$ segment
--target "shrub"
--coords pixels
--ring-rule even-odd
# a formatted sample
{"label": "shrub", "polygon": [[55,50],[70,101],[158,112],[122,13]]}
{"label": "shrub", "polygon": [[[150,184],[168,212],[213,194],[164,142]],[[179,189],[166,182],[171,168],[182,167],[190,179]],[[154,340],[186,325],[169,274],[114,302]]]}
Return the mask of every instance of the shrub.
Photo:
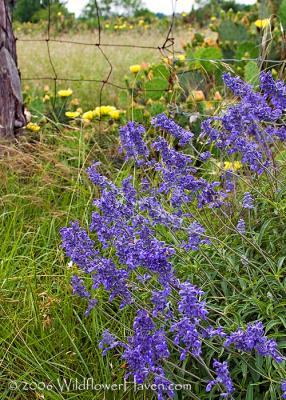
{"label": "shrub", "polygon": [[[194,134],[178,125],[164,114],[153,117],[149,132],[141,125],[131,122],[120,129],[121,149],[126,155],[126,166],[116,183],[98,173],[98,162],[88,169],[89,178],[99,188],[100,194],[94,202],[95,207],[88,230],[82,229],[76,221],[61,230],[63,245],[66,253],[82,272],[72,278],[73,291],[88,302],[86,316],[96,306],[106,307],[112,318],[118,320],[122,309],[127,309],[133,320],[133,326],[124,326],[125,334],[121,335],[116,332],[104,331],[100,347],[105,355],[110,351],[114,356],[119,354],[127,367],[126,377],[132,377],[138,384],[153,383],[159,399],[175,397],[174,383],[190,382],[192,389],[185,397],[207,399],[219,397],[242,398],[277,398],[282,383],[282,396],[285,397],[284,368],[285,362],[280,350],[284,346],[281,336],[286,322],[284,315],[285,283],[281,270],[285,256],[279,239],[271,244],[266,240],[274,234],[271,230],[273,215],[279,215],[278,229],[283,242],[286,236],[283,228],[284,190],[282,174],[279,170],[280,148],[286,137],[286,131],[282,121],[286,102],[286,85],[281,81],[275,81],[270,74],[263,72],[260,77],[260,90],[256,91],[240,78],[225,74],[224,82],[239,100],[225,109],[221,115],[209,118],[202,123],[200,139],[196,140]],[[197,150],[198,140],[205,147],[203,153]],[[115,303],[109,307],[103,303]]]}

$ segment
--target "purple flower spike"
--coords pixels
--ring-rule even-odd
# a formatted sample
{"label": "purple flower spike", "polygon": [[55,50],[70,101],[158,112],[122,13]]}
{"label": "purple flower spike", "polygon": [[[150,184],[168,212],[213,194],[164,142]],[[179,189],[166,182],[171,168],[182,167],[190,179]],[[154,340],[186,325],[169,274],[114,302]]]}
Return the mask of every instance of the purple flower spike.
{"label": "purple flower spike", "polygon": [[245,192],[244,195],[243,202],[242,204],[243,208],[248,209],[253,209],[254,207],[254,205],[252,197],[250,193],[249,192]]}
{"label": "purple flower spike", "polygon": [[177,124],[176,124],[174,120],[170,119],[166,116],[167,115],[163,113],[158,115],[151,120],[151,124],[155,127],[159,128],[169,133],[177,139],[179,140],[179,144],[182,146],[188,144],[193,136],[193,133],[187,130],[186,130]]}
{"label": "purple flower spike", "polygon": [[149,151],[143,139],[143,135],[146,133],[145,128],[141,125],[133,122],[129,122],[124,126],[120,128],[121,149],[126,152],[126,159],[130,159],[132,158],[137,159],[140,157],[147,158],[149,155]]}
{"label": "purple flower spike", "polygon": [[243,219],[239,219],[239,220],[236,227],[237,231],[241,234],[245,234],[246,232],[246,225],[244,220]]}
{"label": "purple flower spike", "polygon": [[224,386],[226,391],[219,396],[226,398],[234,392],[234,387],[229,373],[228,364],[226,361],[222,362],[222,363],[216,360],[214,360],[213,365],[213,369],[214,367],[217,376],[216,379],[209,381],[207,386],[206,388],[206,392],[210,392],[211,391],[213,386],[219,384]]}
{"label": "purple flower spike", "polygon": [[226,348],[233,344],[236,349],[246,352],[250,352],[255,350],[262,356],[270,356],[279,363],[283,361],[283,359],[280,355],[277,349],[277,343],[273,340],[267,339],[264,332],[264,328],[262,322],[258,322],[251,324],[250,322],[247,326],[247,329],[244,331],[240,328],[236,331],[230,334],[226,339],[224,345]]}
{"label": "purple flower spike", "polygon": [[285,399],[286,399],[286,380],[284,380],[281,385],[282,394],[282,398]]}

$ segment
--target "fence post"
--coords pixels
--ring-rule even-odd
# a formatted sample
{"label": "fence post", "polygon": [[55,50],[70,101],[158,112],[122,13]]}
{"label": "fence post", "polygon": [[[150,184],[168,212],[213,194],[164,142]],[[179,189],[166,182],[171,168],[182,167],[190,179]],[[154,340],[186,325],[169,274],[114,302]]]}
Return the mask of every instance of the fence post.
{"label": "fence post", "polygon": [[12,24],[10,8],[14,2],[14,0],[0,0],[0,139],[10,139],[16,136],[26,124],[26,121],[24,113],[20,75],[17,65],[16,46],[16,40],[12,28]]}

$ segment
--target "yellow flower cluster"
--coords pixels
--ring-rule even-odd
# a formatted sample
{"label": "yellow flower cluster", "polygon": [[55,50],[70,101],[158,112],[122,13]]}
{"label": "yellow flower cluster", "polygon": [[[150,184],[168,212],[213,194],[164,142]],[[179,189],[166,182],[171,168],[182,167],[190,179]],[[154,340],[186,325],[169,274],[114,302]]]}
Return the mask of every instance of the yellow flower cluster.
{"label": "yellow flower cluster", "polygon": [[45,94],[43,98],[43,101],[44,103],[49,101],[50,100],[50,96],[47,94]]}
{"label": "yellow flower cluster", "polygon": [[80,112],[76,111],[72,112],[73,111],[69,111],[64,114],[69,118],[73,119],[78,117],[80,116]]}
{"label": "yellow flower cluster", "polygon": [[74,92],[70,89],[65,89],[67,90],[62,90],[58,91],[58,96],[63,97],[70,97],[73,93]]}
{"label": "yellow flower cluster", "polygon": [[94,112],[92,111],[87,111],[86,113],[85,111],[82,115],[82,119],[87,121],[91,121],[94,117]]}
{"label": "yellow flower cluster", "polygon": [[117,109],[113,106],[99,106],[101,107],[97,107],[93,110],[90,110],[83,113],[81,108],[79,108],[75,111],[69,111],[65,112],[65,114],[68,118],[73,119],[78,118],[81,114],[81,119],[86,122],[92,121],[95,117],[96,118],[107,116],[115,120],[119,120],[121,111]]}
{"label": "yellow flower cluster", "polygon": [[130,72],[135,74],[141,71],[142,68],[141,65],[137,64],[133,65],[131,65],[130,68],[129,66]]}
{"label": "yellow flower cluster", "polygon": [[113,106],[102,106],[100,107],[95,107],[97,108],[93,111],[94,117],[107,116],[108,116],[114,119],[119,119],[120,115],[120,111],[118,110]]}
{"label": "yellow flower cluster", "polygon": [[186,58],[185,54],[179,54],[181,55],[177,55],[179,56],[177,57],[180,62],[184,62],[186,59]]}
{"label": "yellow flower cluster", "polygon": [[259,19],[255,21],[255,26],[260,29],[264,29],[270,26],[270,18],[265,18],[267,19]]}
{"label": "yellow flower cluster", "polygon": [[26,127],[29,130],[33,132],[37,132],[41,130],[39,129],[41,129],[39,125],[35,123],[29,122]]}
{"label": "yellow flower cluster", "polygon": [[229,162],[230,161],[225,161],[223,165],[223,169],[226,170],[230,170],[235,171],[241,169],[242,165],[243,164],[239,161]]}

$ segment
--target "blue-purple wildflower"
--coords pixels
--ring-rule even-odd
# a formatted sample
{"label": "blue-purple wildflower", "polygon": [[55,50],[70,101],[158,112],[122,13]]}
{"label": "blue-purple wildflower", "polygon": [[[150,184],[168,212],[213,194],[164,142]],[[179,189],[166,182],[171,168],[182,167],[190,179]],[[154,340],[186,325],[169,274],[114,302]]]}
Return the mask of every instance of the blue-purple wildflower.
{"label": "blue-purple wildflower", "polygon": [[245,192],[244,195],[242,205],[243,208],[248,209],[252,209],[254,208],[254,204],[253,199],[250,193],[249,192]]}
{"label": "blue-purple wildflower", "polygon": [[[100,347],[104,354],[117,347],[127,366],[127,377],[132,376],[137,383],[153,382],[157,387],[158,400],[174,397],[174,392],[170,387],[165,365],[170,356],[167,340],[173,341],[172,351],[179,353],[181,361],[189,357],[199,358],[204,354],[204,340],[215,338],[216,342],[224,340],[224,347],[234,346],[238,350],[246,352],[256,351],[262,356],[270,356],[278,362],[282,361],[276,342],[266,338],[262,322],[249,323],[246,330],[238,329],[228,335],[223,327],[210,324],[204,293],[200,288],[181,278],[180,271],[175,270],[173,261],[177,255],[176,249],[199,251],[202,244],[211,244],[205,229],[188,210],[189,205],[196,207],[198,213],[205,207],[213,208],[227,205],[224,200],[235,188],[236,178],[232,171],[226,171],[219,182],[200,177],[192,156],[170,147],[167,140],[159,136],[152,142],[150,151],[144,140],[145,127],[131,122],[120,129],[121,144],[127,158],[137,162],[141,160],[156,176],[155,180],[144,178],[139,182],[130,177],[123,179],[121,186],[115,184],[98,172],[98,162],[88,169],[89,178],[99,189],[100,194],[93,203],[94,208],[88,231],[80,227],[78,222],[71,223],[69,227],[61,229],[62,244],[67,256],[78,266],[82,273],[72,277],[73,293],[85,298],[88,303],[87,316],[99,301],[97,295],[103,290],[109,294],[109,301],[117,300],[120,308],[130,305],[137,309],[132,332],[125,342],[117,339],[108,331],[104,331]],[[226,84],[239,99],[238,103],[230,108],[221,116],[206,120],[202,126],[203,134],[220,149],[224,150],[229,154],[239,153],[241,161],[259,174],[271,163],[271,144],[275,137],[283,141],[286,137],[286,130],[272,126],[280,117],[286,100],[285,87],[278,81],[273,81],[268,74],[261,76],[261,87],[264,93],[254,92],[252,86],[227,74],[223,77]],[[174,136],[182,146],[189,143],[193,135],[162,113],[151,121],[153,126]],[[234,390],[227,363],[215,360],[213,366],[217,375],[206,387],[207,393],[216,385],[225,387],[221,397],[229,397]],[[250,192],[245,192],[242,207],[250,210],[255,207]],[[244,234],[246,230],[244,219],[239,219],[237,226],[238,232]],[[208,150],[198,156],[201,162],[208,160],[211,154]],[[286,398],[286,380],[282,385],[283,398]],[[140,177],[145,172],[141,168]],[[173,241],[174,232],[177,236]]]}
{"label": "blue-purple wildflower", "polygon": [[154,127],[162,129],[162,130],[167,132],[176,138],[181,146],[184,146],[189,143],[192,137],[193,137],[193,133],[187,130],[186,130],[177,124],[176,124],[174,120],[170,119],[166,116],[167,115],[163,113],[159,115],[158,115],[151,120],[151,123]]}
{"label": "blue-purple wildflower", "polygon": [[130,159],[134,158],[136,160],[140,158],[146,159],[149,155],[149,150],[143,139],[144,134],[146,133],[145,129],[142,125],[132,122],[128,122],[126,125],[120,128],[120,132],[121,146],[122,151],[125,151],[126,155],[126,159]]}
{"label": "blue-purple wildflower", "polygon": [[250,352],[255,350],[262,356],[270,356],[279,363],[282,362],[283,358],[278,351],[277,347],[277,343],[273,340],[269,339],[265,336],[264,329],[262,322],[258,321],[257,323],[248,323],[246,330],[239,328],[234,332],[229,335],[224,342],[224,346],[227,347],[234,345],[235,348],[244,352]]}
{"label": "blue-purple wildflower", "polygon": [[221,362],[217,361],[219,360],[214,360],[213,365],[213,367],[217,375],[215,379],[208,382],[208,384],[206,388],[206,392],[210,392],[215,385],[223,385],[225,389],[225,392],[221,393],[221,395],[220,396],[225,398],[232,394],[234,392],[234,388],[232,380],[230,376],[228,365],[227,361]]}
{"label": "blue-purple wildflower", "polygon": [[[223,76],[225,83],[235,95],[239,97],[239,102],[228,108],[226,112],[220,116],[207,119],[202,124],[202,137],[207,137],[209,142],[213,142],[218,148],[226,151],[228,155],[237,154],[241,157],[241,162],[248,165],[250,169],[260,174],[270,165],[272,154],[271,144],[275,138],[285,139],[286,135],[285,129],[278,128],[274,127],[276,122],[278,122],[282,115],[282,110],[285,100],[285,86],[270,79],[269,75],[261,74],[261,89],[266,93],[260,92],[255,92],[250,84],[245,83],[240,77],[233,77],[228,73]],[[270,97],[274,107],[269,105],[268,97]],[[271,122],[270,128],[266,125]]]}
{"label": "blue-purple wildflower", "polygon": [[239,233],[241,234],[245,234],[246,232],[246,225],[244,219],[240,218],[238,221],[236,228]]}
{"label": "blue-purple wildflower", "polygon": [[282,397],[284,399],[286,399],[286,380],[284,380],[281,385]]}

